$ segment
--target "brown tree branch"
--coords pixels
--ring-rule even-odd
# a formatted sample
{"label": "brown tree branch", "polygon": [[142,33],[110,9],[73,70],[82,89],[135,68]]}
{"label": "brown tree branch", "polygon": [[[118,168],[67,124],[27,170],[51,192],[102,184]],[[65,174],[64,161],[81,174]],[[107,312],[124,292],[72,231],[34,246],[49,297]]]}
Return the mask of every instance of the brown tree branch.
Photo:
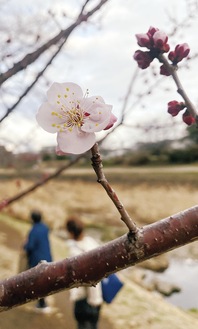
{"label": "brown tree branch", "polygon": [[92,165],[96,173],[98,179],[98,183],[100,183],[106,191],[108,195],[118,210],[121,216],[121,220],[125,223],[132,235],[137,233],[137,228],[135,224],[130,217],[125,208],[121,202],[116,194],[116,193],[112,188],[107,180],[103,171],[103,168],[101,156],[100,157],[99,150],[97,142],[92,148],[91,150],[92,154]]}
{"label": "brown tree branch", "polygon": [[53,294],[61,290],[81,286],[90,286],[94,285],[109,274],[139,263],[145,260],[192,242],[198,240],[198,206],[196,206],[146,226],[138,230],[137,236],[128,236],[131,234],[126,234],[91,251],[57,262],[50,263],[44,262],[27,271],[0,282],[0,311],[4,311],[14,307],[45,296]]}
{"label": "brown tree branch", "polygon": [[[13,67],[8,70],[2,74],[0,76],[0,85],[4,83],[7,80],[20,71],[24,69],[31,64],[40,57],[41,53],[42,54],[52,46],[58,44],[61,39],[65,39],[65,41],[66,41],[75,28],[81,24],[81,23],[86,21],[108,1],[109,0],[101,0],[94,8],[85,14],[83,14],[82,9],[78,17],[74,23],[67,28],[61,31],[54,37],[48,41],[36,50],[33,52],[28,54],[20,61],[14,64]],[[83,5],[83,10],[87,2],[86,0],[84,7]]]}

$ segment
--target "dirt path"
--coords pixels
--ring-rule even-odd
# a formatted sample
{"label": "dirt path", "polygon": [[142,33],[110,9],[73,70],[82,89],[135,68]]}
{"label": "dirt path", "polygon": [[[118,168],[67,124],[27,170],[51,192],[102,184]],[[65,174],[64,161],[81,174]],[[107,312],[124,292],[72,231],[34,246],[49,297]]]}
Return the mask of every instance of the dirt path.
{"label": "dirt path", "polygon": [[[52,312],[48,314],[40,314],[36,313],[34,308],[35,302],[30,303],[13,309],[5,312],[0,313],[0,329],[41,329],[45,328],[49,329],[53,329],[57,328],[62,329],[75,329],[76,327],[72,312],[72,306],[69,300],[69,291],[63,291],[52,296],[48,297],[48,302],[52,309]],[[0,221],[0,232],[4,234],[4,244],[11,250],[16,250],[20,248],[22,238],[17,229],[17,231],[9,225],[6,224]],[[99,329],[113,329],[111,325],[106,318],[101,317]]]}

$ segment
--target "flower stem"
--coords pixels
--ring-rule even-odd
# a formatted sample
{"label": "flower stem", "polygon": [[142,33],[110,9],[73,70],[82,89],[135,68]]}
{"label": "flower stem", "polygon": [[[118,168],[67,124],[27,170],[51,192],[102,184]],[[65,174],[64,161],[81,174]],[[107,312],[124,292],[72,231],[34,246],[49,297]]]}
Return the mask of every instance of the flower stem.
{"label": "flower stem", "polygon": [[177,91],[181,96],[184,99],[185,103],[186,106],[191,115],[195,118],[197,125],[198,123],[198,116],[197,111],[194,105],[189,98],[182,85],[177,73],[176,69],[177,67],[170,64],[166,58],[163,54],[159,54],[158,57],[160,61],[161,62],[163,63],[170,73],[177,87]]}
{"label": "flower stem", "polygon": [[112,188],[108,182],[103,171],[103,166],[101,157],[99,151],[98,145],[97,143],[92,147],[91,151],[92,153],[92,157],[91,159],[93,168],[96,174],[98,179],[97,180],[103,187],[106,191],[108,195],[118,210],[121,216],[121,220],[125,223],[131,234],[135,235],[138,231],[138,229],[136,225],[132,220],[123,205],[120,201],[114,190]]}

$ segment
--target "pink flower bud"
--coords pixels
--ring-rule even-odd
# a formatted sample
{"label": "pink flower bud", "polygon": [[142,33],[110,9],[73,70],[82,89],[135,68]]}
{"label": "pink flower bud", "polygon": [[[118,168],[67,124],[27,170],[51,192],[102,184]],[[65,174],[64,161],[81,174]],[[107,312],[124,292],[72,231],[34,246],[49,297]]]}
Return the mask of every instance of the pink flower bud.
{"label": "pink flower bud", "polygon": [[1,210],[8,204],[8,200],[4,199],[5,200],[0,201],[0,210]]}
{"label": "pink flower bud", "polygon": [[168,104],[168,113],[172,115],[173,116],[179,115],[178,114],[179,112],[185,108],[185,104],[183,102],[179,102],[175,100],[171,101]]}
{"label": "pink flower bud", "polygon": [[168,55],[169,60],[173,62],[174,62],[175,58],[176,58],[175,51],[170,51]]}
{"label": "pink flower bud", "polygon": [[187,43],[183,43],[185,44],[180,44],[175,47],[175,50],[169,53],[168,57],[173,63],[175,65],[186,57],[187,57],[190,51],[190,49]]}
{"label": "pink flower bud", "polygon": [[150,54],[150,52],[146,51],[146,52],[139,50],[137,50],[134,54],[133,58],[137,61],[138,65],[141,69],[145,69],[149,66],[153,59]]}
{"label": "pink flower bud", "polygon": [[146,34],[136,34],[137,41],[139,46],[142,47],[147,47],[149,50],[151,46],[151,41],[149,36]]}
{"label": "pink flower bud", "polygon": [[169,44],[165,43],[167,44],[164,44],[163,49],[164,52],[169,52],[170,48]]}
{"label": "pink flower bud", "polygon": [[170,76],[171,74],[164,64],[162,65],[161,65],[160,69],[160,73],[161,75]]}
{"label": "pink flower bud", "polygon": [[160,50],[165,52],[169,51],[169,45],[167,44],[168,38],[168,36],[162,31],[159,30],[155,32],[153,36],[153,40],[155,48],[159,49]]}
{"label": "pink flower bud", "polygon": [[117,118],[112,112],[111,115],[110,120],[108,124],[103,130],[107,130],[111,128],[117,120]]}
{"label": "pink flower bud", "polygon": [[183,114],[182,118],[185,123],[189,126],[193,124],[193,122],[194,124],[196,120],[195,119],[189,112],[187,109]]}
{"label": "pink flower bud", "polygon": [[159,29],[151,26],[150,27],[147,33],[147,34],[150,38],[154,36],[152,35],[156,34],[154,33],[160,30]]}

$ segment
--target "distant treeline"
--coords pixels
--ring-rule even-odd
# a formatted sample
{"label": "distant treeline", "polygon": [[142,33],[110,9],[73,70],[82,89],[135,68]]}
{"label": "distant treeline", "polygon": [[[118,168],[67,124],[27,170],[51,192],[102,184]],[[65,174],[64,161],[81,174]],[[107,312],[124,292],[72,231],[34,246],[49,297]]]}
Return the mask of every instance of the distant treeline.
{"label": "distant treeline", "polygon": [[185,149],[158,149],[154,150],[152,149],[142,150],[138,150],[127,152],[121,156],[112,157],[108,159],[106,158],[103,162],[107,165],[116,165],[139,166],[157,164],[155,165],[172,164],[183,164],[198,163],[198,146],[193,146]]}
{"label": "distant treeline", "polygon": [[[120,155],[113,155],[112,152],[105,152],[103,156],[103,163],[107,166],[122,166],[120,165],[129,166],[139,166],[150,165],[179,164],[183,164],[198,163],[198,145],[189,146],[185,148],[169,148],[161,147],[157,144],[153,144],[152,146],[149,144],[142,149],[141,146],[139,149],[127,151]],[[51,154],[44,154],[42,158],[43,161],[58,160],[58,161],[65,160],[69,160],[70,156],[55,156],[53,153],[53,160]],[[81,159],[79,164],[82,166],[90,165],[90,157],[87,155]]]}

